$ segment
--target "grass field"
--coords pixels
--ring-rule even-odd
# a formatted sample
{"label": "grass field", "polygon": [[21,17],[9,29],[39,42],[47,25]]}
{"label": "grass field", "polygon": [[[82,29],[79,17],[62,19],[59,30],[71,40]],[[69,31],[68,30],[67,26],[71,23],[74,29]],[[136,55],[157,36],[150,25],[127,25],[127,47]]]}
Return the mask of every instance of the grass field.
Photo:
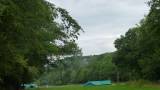
{"label": "grass field", "polygon": [[47,88],[32,89],[28,89],[31,90],[160,90],[160,86],[156,85],[147,85],[141,86],[129,85],[117,84],[119,85],[104,86],[85,86],[75,85],[61,86],[55,86]]}

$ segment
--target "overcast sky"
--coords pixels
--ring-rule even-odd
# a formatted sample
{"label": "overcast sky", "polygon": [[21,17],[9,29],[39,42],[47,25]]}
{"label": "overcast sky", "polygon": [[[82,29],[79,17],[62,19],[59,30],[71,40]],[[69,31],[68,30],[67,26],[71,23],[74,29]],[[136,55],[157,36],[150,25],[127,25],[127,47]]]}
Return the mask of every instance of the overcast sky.
{"label": "overcast sky", "polygon": [[120,36],[120,35],[124,35],[124,34],[128,29],[133,27],[148,13],[149,9],[149,8],[146,3],[149,0],[48,0],[52,2],[57,6],[59,6],[66,9],[74,19],[76,19],[80,25],[81,25],[85,32],[86,33],[82,33],[77,42],[80,48],[82,48],[82,51],[84,55],[92,55],[99,54],[107,52],[112,52],[116,50],[114,47],[114,40]]}

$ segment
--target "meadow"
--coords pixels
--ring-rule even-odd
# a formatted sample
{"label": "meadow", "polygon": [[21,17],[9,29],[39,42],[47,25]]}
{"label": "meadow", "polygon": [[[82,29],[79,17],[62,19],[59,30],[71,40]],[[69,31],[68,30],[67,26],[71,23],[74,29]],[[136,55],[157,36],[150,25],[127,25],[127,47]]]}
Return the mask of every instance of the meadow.
{"label": "meadow", "polygon": [[75,85],[60,86],[54,86],[46,88],[47,87],[43,87],[36,89],[28,89],[31,90],[160,90],[160,86],[158,85],[142,85],[144,86],[134,85],[121,84],[113,85],[115,84],[108,86],[89,86]]}

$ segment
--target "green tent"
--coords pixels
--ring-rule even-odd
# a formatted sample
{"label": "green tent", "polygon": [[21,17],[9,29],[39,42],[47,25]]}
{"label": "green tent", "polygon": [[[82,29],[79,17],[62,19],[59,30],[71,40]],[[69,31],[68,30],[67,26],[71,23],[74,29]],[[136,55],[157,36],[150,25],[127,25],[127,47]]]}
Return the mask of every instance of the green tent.
{"label": "green tent", "polygon": [[84,86],[92,86],[105,85],[111,85],[112,84],[111,80],[102,80],[100,81],[89,81],[84,84]]}

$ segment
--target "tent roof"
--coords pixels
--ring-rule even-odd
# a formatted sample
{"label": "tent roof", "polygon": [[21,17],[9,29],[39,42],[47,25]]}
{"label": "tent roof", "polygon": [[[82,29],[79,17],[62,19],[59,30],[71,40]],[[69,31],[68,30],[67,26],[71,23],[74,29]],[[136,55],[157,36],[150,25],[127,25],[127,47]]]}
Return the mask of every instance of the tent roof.
{"label": "tent roof", "polygon": [[110,85],[111,84],[111,80],[104,80],[100,81],[89,81],[86,83],[84,84],[87,85]]}

